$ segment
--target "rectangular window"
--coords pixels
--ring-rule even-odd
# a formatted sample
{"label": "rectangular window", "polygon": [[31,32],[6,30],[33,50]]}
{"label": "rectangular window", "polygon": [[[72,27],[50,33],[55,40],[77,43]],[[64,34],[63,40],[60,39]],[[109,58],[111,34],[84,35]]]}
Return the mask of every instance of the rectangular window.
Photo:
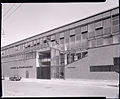
{"label": "rectangular window", "polygon": [[86,28],[88,28],[86,24],[85,26],[81,26],[81,32],[85,32],[89,30]]}
{"label": "rectangular window", "polygon": [[70,32],[67,30],[64,35],[65,35],[65,43],[69,43],[69,38]]}
{"label": "rectangular window", "polygon": [[101,36],[103,33],[103,28],[97,28],[95,32],[96,32],[96,36]]}
{"label": "rectangular window", "polygon": [[119,31],[119,15],[116,15],[112,16],[112,33],[118,33]]}
{"label": "rectangular window", "polygon": [[95,24],[95,29],[100,28],[104,27],[103,26],[103,25],[102,21],[97,21]]}
{"label": "rectangular window", "polygon": [[80,27],[76,27],[75,30],[76,35],[77,34],[81,34],[81,28]]}
{"label": "rectangular window", "polygon": [[88,57],[88,52],[86,51],[84,52],[82,52],[82,58],[86,57],[87,55]]}
{"label": "rectangular window", "polygon": [[73,35],[75,35],[75,29],[71,29],[70,32],[70,36]]}
{"label": "rectangular window", "polygon": [[111,27],[111,18],[107,18],[103,20],[103,22],[104,28]]}
{"label": "rectangular window", "polygon": [[97,46],[99,46],[103,45],[103,38],[98,38],[97,41]]}
{"label": "rectangular window", "polygon": [[87,39],[88,38],[88,34],[86,30],[85,32],[82,32],[82,39]]}
{"label": "rectangular window", "polygon": [[107,72],[114,71],[114,67],[111,65],[105,65],[103,66],[90,66],[90,72]]}
{"label": "rectangular window", "polygon": [[89,38],[91,38],[95,36],[95,31],[94,33],[95,29],[94,23],[90,23],[92,24],[88,24],[88,26]]}
{"label": "rectangular window", "polygon": [[113,43],[120,43],[120,35],[114,35],[113,38]]}
{"label": "rectangular window", "polygon": [[64,43],[64,37],[62,38],[60,38],[60,44],[63,45]]}
{"label": "rectangular window", "polygon": [[80,41],[81,39],[81,34],[76,34],[76,41]]}
{"label": "rectangular window", "polygon": [[56,44],[59,45],[59,41],[60,35],[58,32],[56,35]]}
{"label": "rectangular window", "polygon": [[77,60],[81,59],[81,53],[76,53],[77,59]]}
{"label": "rectangular window", "polygon": [[108,45],[113,43],[113,37],[111,36],[107,36],[109,37],[105,37],[104,40],[104,45]]}
{"label": "rectangular window", "polygon": [[75,35],[71,35],[70,38],[70,40],[71,42],[75,42]]}
{"label": "rectangular window", "polygon": [[64,36],[64,32],[60,33],[60,38],[63,38]]}
{"label": "rectangular window", "polygon": [[93,39],[89,41],[89,47],[96,47],[96,39]]}
{"label": "rectangular window", "polygon": [[70,41],[71,49],[75,49],[75,35],[71,35],[70,37]]}
{"label": "rectangular window", "polygon": [[111,20],[112,19],[108,18],[103,20],[104,30],[104,34],[111,34]]}

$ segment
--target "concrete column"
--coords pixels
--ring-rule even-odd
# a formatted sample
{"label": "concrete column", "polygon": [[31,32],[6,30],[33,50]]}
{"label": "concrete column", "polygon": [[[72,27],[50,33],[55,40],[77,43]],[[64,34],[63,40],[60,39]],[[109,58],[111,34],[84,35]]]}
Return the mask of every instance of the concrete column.
{"label": "concrete column", "polygon": [[39,67],[39,54],[37,50],[36,53],[36,67]]}

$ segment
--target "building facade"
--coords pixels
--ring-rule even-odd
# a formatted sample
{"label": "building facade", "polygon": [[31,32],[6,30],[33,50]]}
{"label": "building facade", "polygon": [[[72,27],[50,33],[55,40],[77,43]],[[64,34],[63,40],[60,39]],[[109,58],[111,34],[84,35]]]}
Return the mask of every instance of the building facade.
{"label": "building facade", "polygon": [[120,34],[119,25],[120,27],[119,20],[119,7],[118,7],[102,12],[98,14],[94,15],[78,21],[62,26],[46,32],[34,36],[14,43],[3,47],[1,49],[1,60],[2,76],[10,77],[11,76],[15,75],[19,75],[24,78],[48,79],[115,79],[119,79],[119,75],[120,55]]}

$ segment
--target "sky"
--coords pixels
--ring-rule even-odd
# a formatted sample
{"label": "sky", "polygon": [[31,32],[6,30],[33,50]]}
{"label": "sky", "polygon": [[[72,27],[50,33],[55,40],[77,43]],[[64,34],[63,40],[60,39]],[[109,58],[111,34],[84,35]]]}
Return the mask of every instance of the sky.
{"label": "sky", "polygon": [[2,29],[1,31],[3,35],[1,37],[1,47],[5,46],[12,43],[19,41],[32,36],[39,34],[44,32],[70,23],[76,21],[90,16],[115,7],[119,6],[119,0],[106,0],[106,2],[97,3],[93,2],[95,3],[84,2],[86,3],[81,2],[77,3],[37,3],[2,3]]}

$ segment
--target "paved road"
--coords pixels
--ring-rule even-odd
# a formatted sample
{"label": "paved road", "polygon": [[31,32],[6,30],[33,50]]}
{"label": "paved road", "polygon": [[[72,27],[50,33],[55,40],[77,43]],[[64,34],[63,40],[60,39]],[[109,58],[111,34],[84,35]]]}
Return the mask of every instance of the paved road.
{"label": "paved road", "polygon": [[2,83],[3,97],[17,96],[21,96],[40,97],[73,97],[89,97],[93,96],[102,97],[112,98],[116,97],[119,91],[119,87],[113,86],[116,85],[116,82],[111,82],[113,83],[106,81],[107,82],[99,81],[74,81],[56,80],[29,80],[15,81],[3,80]]}

